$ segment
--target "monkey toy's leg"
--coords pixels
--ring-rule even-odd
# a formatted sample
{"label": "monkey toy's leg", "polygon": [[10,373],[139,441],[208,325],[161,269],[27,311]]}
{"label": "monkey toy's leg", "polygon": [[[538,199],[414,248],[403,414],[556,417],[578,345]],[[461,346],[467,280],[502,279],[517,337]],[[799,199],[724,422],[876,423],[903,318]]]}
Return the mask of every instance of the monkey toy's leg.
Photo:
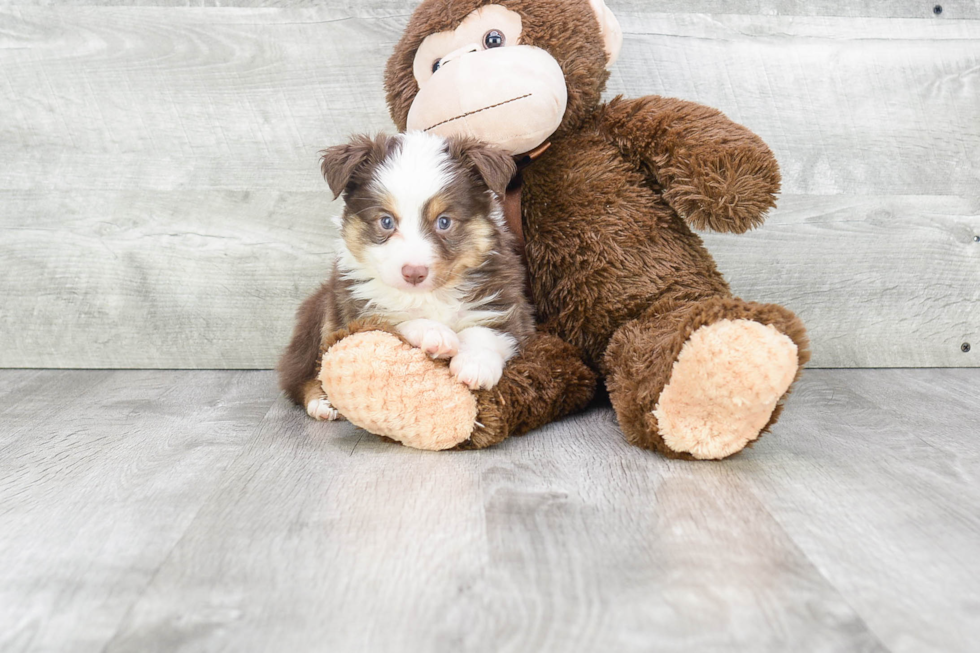
{"label": "monkey toy's leg", "polygon": [[320,379],[334,406],[352,423],[378,435],[385,436],[415,448],[437,450],[454,448],[479,449],[498,443],[510,436],[522,434],[584,407],[592,398],[596,382],[596,374],[586,366],[577,350],[557,337],[541,332],[533,336],[518,355],[508,361],[500,381],[493,389],[473,392],[454,378],[445,360],[434,360],[409,345],[396,330],[376,324],[366,323],[352,325],[324,343]]}
{"label": "monkey toy's leg", "polygon": [[610,396],[625,437],[634,445],[655,450],[669,457],[691,459],[721,459],[742,450],[775,423],[782,409],[782,402],[809,357],[808,342],[802,322],[790,311],[777,305],[751,303],[727,296],[683,300],[667,299],[656,302],[642,316],[623,325],[614,333],[602,363]]}
{"label": "monkey toy's leg", "polygon": [[573,412],[581,410],[592,400],[598,376],[585,365],[578,350],[554,335],[538,332],[527,343],[521,353],[507,362],[500,382],[493,389],[476,392],[479,409],[478,425],[468,442],[464,443],[464,448],[483,448],[497,443],[510,436],[522,435]]}

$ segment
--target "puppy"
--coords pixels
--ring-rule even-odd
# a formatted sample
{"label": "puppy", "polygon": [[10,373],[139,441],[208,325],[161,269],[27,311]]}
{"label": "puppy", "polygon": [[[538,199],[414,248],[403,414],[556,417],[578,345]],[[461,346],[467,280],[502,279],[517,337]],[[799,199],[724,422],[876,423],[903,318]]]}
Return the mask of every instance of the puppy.
{"label": "puppy", "polygon": [[279,364],[280,385],[294,402],[303,406],[314,419],[340,419],[318,381],[318,360],[322,343],[329,335],[358,318],[378,317],[392,324],[409,343],[435,358],[448,358],[453,376],[472,389],[491,389],[500,379],[504,365],[534,330],[531,308],[523,293],[524,270],[503,217],[502,198],[516,168],[511,156],[473,140],[461,138],[444,139],[421,131],[393,136],[355,136],[349,143],[324,150],[320,168],[336,199],[343,194],[345,205],[340,221],[338,255],[330,279],[299,308],[294,336]]}

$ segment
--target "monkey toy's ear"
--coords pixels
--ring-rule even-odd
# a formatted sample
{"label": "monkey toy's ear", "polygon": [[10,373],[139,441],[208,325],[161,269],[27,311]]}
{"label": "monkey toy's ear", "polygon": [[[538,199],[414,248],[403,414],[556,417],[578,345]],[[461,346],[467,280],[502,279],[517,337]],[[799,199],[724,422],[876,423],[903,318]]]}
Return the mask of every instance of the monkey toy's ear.
{"label": "monkey toy's ear", "polygon": [[448,140],[449,155],[461,161],[478,174],[490,190],[503,199],[508,185],[518,171],[513,156],[501,149],[467,137],[451,136]]}
{"label": "monkey toy's ear", "polygon": [[390,136],[382,135],[372,138],[366,135],[355,135],[348,143],[330,147],[320,152],[321,158],[321,171],[336,199],[345,191],[356,171],[363,165],[372,160],[379,160],[383,158],[392,140]]}
{"label": "monkey toy's ear", "polygon": [[600,28],[600,32],[604,40],[604,45],[607,58],[606,69],[611,68],[617,59],[621,50],[623,39],[621,27],[618,21],[609,8],[605,4],[604,0],[590,0],[590,3],[596,15]]}

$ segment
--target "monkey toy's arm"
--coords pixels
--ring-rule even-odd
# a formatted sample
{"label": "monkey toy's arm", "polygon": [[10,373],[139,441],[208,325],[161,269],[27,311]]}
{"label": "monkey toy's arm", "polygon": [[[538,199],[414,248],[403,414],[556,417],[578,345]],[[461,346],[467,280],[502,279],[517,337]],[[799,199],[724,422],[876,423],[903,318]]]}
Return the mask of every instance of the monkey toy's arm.
{"label": "monkey toy's arm", "polygon": [[775,206],[775,198],[780,186],[780,173],[773,154],[762,140],[748,129],[731,121],[717,110],[690,102],[653,96],[630,100],[618,97],[599,109],[596,126],[603,135],[617,146],[626,158],[661,187],[665,200],[696,229],[710,228],[715,231],[741,233],[758,226],[764,221],[766,212]]}

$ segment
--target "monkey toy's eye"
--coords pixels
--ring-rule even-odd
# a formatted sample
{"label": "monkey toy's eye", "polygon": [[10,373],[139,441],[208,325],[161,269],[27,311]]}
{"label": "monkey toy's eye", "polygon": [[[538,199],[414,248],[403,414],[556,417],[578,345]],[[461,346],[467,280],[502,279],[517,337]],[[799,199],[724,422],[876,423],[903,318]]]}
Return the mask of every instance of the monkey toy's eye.
{"label": "monkey toy's eye", "polygon": [[438,231],[447,231],[452,225],[452,220],[447,216],[440,216],[437,220],[436,226]]}
{"label": "monkey toy's eye", "polygon": [[484,37],[484,45],[487,49],[499,47],[503,46],[505,43],[505,36],[501,31],[494,29],[487,32]]}
{"label": "monkey toy's eye", "polygon": [[432,63],[432,73],[436,72],[440,69],[441,65],[441,59],[438,59]]}
{"label": "monkey toy's eye", "polygon": [[380,218],[379,223],[381,227],[384,231],[389,231],[393,230],[395,225],[394,218],[389,215],[384,215]]}

